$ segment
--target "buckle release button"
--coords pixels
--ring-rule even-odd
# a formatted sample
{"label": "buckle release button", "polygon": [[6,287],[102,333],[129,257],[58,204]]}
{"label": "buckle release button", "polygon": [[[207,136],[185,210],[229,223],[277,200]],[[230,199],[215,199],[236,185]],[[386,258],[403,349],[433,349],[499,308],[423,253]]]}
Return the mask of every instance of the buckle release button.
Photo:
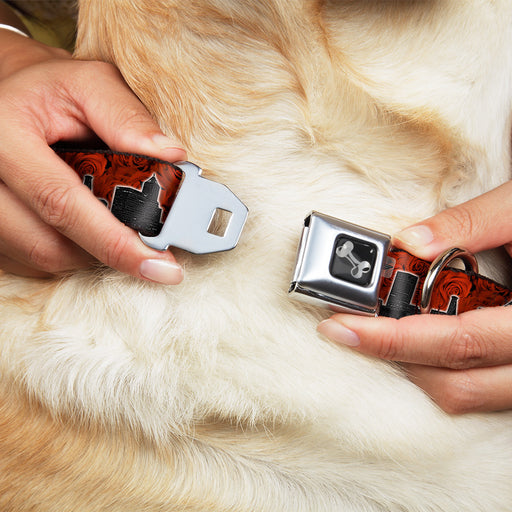
{"label": "buckle release button", "polygon": [[288,294],[297,299],[325,307],[338,312],[346,312],[372,316],[377,314],[379,306],[379,293],[383,274],[386,270],[387,256],[390,240],[388,235],[371,230],[313,211],[305,220],[301,240],[299,245],[294,273]]}

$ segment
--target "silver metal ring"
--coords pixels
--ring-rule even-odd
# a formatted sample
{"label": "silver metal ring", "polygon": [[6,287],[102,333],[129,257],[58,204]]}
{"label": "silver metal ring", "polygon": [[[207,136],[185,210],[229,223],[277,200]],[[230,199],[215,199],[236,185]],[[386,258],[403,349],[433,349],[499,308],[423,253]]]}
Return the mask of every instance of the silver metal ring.
{"label": "silver metal ring", "polygon": [[471,271],[478,274],[478,264],[474,255],[465,249],[455,247],[445,251],[434,260],[428,270],[422,289],[420,303],[420,311],[422,314],[431,312],[431,300],[433,289],[441,271],[452,261],[456,259],[459,259],[463,261],[466,271]]}

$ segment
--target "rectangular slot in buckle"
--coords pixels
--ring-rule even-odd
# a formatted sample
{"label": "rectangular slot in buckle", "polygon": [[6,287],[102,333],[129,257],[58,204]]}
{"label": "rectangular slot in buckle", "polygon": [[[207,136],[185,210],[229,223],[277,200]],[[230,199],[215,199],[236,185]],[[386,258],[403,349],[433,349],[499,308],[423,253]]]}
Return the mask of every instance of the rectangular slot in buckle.
{"label": "rectangular slot in buckle", "polygon": [[[236,246],[248,215],[248,209],[230,189],[223,184],[201,177],[202,169],[190,162],[180,162],[175,165],[183,171],[183,176],[181,184],[171,209],[159,234],[153,237],[139,235],[145,244],[157,250],[166,250],[169,246],[183,249],[196,254],[203,254],[230,250]],[[224,221],[222,232],[215,229],[215,214],[220,211],[229,214],[229,219]]]}

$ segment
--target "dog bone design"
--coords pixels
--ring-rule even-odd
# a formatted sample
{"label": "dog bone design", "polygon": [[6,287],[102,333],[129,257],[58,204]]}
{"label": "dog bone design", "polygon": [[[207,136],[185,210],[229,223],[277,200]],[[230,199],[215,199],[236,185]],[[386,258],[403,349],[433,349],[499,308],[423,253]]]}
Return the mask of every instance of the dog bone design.
{"label": "dog bone design", "polygon": [[362,261],[353,253],[354,245],[351,241],[347,240],[340,246],[336,248],[336,253],[338,257],[347,259],[352,266],[351,273],[352,276],[357,279],[361,278],[363,274],[368,273],[371,269],[371,264],[367,261]]}

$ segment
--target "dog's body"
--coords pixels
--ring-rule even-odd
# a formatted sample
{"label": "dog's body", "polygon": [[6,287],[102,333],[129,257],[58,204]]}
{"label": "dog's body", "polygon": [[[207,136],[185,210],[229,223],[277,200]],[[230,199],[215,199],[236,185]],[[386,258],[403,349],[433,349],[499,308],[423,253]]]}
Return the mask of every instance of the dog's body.
{"label": "dog's body", "polygon": [[175,251],[187,274],[180,287],[160,287],[105,270],[84,272],[53,282],[28,280],[5,275],[0,280],[1,391],[0,430],[0,510],[5,511],[405,511],[501,511],[512,510],[512,414],[452,416],[443,413],[393,365],[333,346],[315,333],[316,324],[329,313],[288,300],[287,293],[303,218],[312,209],[389,233],[500,184],[509,178],[510,107],[512,96],[512,5],[508,0],[460,2],[456,0],[376,2],[318,2],[303,0],[198,0],[188,3],[171,0],[82,0],[77,56],[114,62],[166,132],[184,141],[191,160],[204,168],[206,176],[225,183],[248,205],[251,214],[237,250],[200,257]]}

